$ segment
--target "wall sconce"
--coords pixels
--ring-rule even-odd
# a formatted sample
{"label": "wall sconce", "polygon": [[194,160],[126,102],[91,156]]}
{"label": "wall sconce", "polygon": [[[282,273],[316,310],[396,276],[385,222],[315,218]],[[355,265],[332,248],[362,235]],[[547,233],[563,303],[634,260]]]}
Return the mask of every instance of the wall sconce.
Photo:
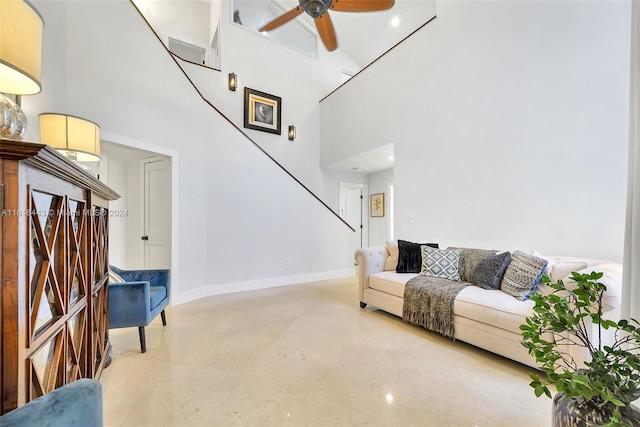
{"label": "wall sconce", "polygon": [[237,87],[237,76],[236,74],[232,72],[233,73],[229,73],[228,78],[228,87],[230,91],[236,91]]}
{"label": "wall sconce", "polygon": [[9,98],[0,95],[0,136],[20,140],[26,132],[27,121],[26,116],[20,107],[20,95],[30,95],[40,93],[41,87],[42,38],[44,23],[43,19],[35,7],[25,0],[13,0],[9,1],[1,0],[0,8],[0,93],[15,95],[15,102]]}
{"label": "wall sconce", "polygon": [[39,115],[40,126],[41,142],[54,148],[70,159],[79,162],[95,162],[100,160],[100,127],[96,124],[92,122],[78,117],[55,113],[43,113]]}
{"label": "wall sconce", "polygon": [[294,125],[289,125],[288,130],[288,137],[289,141],[294,141],[296,137],[296,129]]}

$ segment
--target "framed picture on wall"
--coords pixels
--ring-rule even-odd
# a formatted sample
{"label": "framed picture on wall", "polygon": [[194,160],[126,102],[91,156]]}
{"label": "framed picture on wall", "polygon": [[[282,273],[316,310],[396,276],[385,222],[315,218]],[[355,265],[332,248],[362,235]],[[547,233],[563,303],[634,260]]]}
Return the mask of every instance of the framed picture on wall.
{"label": "framed picture on wall", "polygon": [[281,135],[281,116],[282,102],[281,97],[275,96],[248,88],[244,89],[244,127],[250,129],[262,131]]}
{"label": "framed picture on wall", "polygon": [[384,211],[384,193],[379,193],[375,194],[370,194],[370,217],[384,217],[385,212]]}

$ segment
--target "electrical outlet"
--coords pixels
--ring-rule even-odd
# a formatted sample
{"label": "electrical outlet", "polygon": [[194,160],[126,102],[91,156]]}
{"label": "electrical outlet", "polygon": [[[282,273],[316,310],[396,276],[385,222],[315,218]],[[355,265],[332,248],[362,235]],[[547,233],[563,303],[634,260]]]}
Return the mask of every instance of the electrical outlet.
{"label": "electrical outlet", "polygon": [[286,257],[284,259],[284,263],[285,265],[289,265],[290,263],[290,259]]}
{"label": "electrical outlet", "polygon": [[415,217],[414,215],[410,215],[409,219],[409,223],[412,224],[416,223],[415,222]]}

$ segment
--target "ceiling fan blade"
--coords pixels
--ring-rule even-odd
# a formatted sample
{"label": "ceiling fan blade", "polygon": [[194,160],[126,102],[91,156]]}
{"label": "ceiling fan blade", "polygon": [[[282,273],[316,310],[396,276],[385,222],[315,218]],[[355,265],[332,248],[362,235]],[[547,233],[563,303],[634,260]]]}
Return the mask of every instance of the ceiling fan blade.
{"label": "ceiling fan blade", "polygon": [[337,47],[337,41],[335,31],[329,14],[326,12],[319,17],[314,19],[320,37],[328,51],[334,51]]}
{"label": "ceiling fan blade", "polygon": [[298,16],[303,13],[303,9],[299,6],[283,14],[266,24],[257,31],[262,32],[270,31],[292,20]]}
{"label": "ceiling fan blade", "polygon": [[332,10],[344,12],[359,12],[378,11],[390,9],[394,6],[396,0],[334,0],[330,8]]}

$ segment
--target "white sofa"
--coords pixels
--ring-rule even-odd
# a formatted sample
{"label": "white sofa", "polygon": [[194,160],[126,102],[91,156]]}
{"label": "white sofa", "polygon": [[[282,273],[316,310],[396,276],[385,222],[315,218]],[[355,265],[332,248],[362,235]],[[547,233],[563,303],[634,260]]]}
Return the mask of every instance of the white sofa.
{"label": "white sofa", "polygon": [[[531,315],[534,304],[531,300],[520,301],[500,290],[487,290],[471,285],[464,288],[454,300],[454,318],[455,338],[524,364],[537,368],[535,360],[521,343],[520,325],[524,323],[527,316]],[[355,258],[358,265],[359,285],[359,296],[361,308],[371,305],[402,318],[404,289],[408,280],[419,274],[413,273],[396,273],[395,270],[385,271],[385,265],[389,252],[386,247],[379,246],[360,249],[356,251]],[[599,281],[607,286],[604,302],[605,317],[617,321],[620,317],[622,265],[611,261],[570,257],[546,257],[553,263],[571,265],[581,261],[588,266],[579,271],[585,273],[593,271],[603,272],[604,277]],[[576,361],[583,362],[588,356],[584,349],[569,345],[566,350]],[[539,292],[549,291],[545,285],[541,285]],[[597,335],[597,326],[591,325],[592,333]],[[609,343],[612,338],[605,336],[604,341]]]}

